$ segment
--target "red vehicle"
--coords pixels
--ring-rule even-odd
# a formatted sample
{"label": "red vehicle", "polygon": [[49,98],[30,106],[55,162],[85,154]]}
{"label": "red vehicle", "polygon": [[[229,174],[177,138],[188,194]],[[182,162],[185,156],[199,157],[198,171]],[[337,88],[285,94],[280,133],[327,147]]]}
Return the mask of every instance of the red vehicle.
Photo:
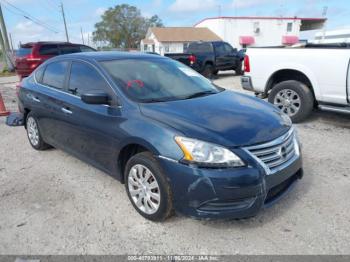
{"label": "red vehicle", "polygon": [[22,45],[16,53],[15,66],[17,73],[21,79],[29,75],[42,63],[48,59],[55,56],[65,54],[82,52],[86,52],[97,51],[89,46],[79,44],[75,44],[66,42],[30,42]]}

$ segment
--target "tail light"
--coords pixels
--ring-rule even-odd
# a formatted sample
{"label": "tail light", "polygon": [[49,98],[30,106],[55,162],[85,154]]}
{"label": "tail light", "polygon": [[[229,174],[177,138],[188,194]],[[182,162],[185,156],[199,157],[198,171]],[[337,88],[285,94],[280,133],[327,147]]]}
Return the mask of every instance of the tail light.
{"label": "tail light", "polygon": [[245,55],[244,60],[244,72],[250,72],[250,65],[249,56],[247,55]]}
{"label": "tail light", "polygon": [[188,59],[189,59],[190,64],[193,65],[196,61],[196,56],[192,55],[190,55]]}

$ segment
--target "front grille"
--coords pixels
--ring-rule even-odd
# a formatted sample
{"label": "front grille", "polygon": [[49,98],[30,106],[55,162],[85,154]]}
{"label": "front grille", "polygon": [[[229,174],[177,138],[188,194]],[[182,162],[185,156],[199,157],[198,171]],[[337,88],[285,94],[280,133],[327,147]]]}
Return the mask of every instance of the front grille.
{"label": "front grille", "polygon": [[259,145],[246,148],[247,151],[263,166],[266,171],[268,175],[273,174],[284,168],[294,161],[299,155],[299,149],[293,129],[292,128],[289,132],[282,136],[277,139],[267,143]]}

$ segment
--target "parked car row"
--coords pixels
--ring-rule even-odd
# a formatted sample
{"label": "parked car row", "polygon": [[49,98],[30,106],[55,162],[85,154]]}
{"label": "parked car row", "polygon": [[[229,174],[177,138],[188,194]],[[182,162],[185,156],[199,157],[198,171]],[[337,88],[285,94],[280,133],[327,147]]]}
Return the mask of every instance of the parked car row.
{"label": "parked car row", "polygon": [[172,215],[174,211],[196,218],[244,218],[256,215],[262,208],[275,202],[288,192],[292,185],[303,176],[302,157],[299,142],[289,117],[276,107],[262,100],[218,87],[188,66],[167,57],[145,54],[114,52],[91,52],[58,56],[45,61],[28,77],[21,82],[19,92],[19,108],[23,114],[29,142],[34,149],[43,150],[52,147],[61,149],[97,167],[125,184],[127,194],[136,211],[146,218],[155,221],[161,221]]}

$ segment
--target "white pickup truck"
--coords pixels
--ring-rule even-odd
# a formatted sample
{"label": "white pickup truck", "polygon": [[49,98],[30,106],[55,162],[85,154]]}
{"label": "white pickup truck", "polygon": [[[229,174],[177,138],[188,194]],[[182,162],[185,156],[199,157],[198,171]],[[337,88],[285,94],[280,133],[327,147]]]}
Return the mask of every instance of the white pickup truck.
{"label": "white pickup truck", "polygon": [[293,122],[299,122],[305,119],[315,107],[326,110],[350,114],[350,49],[348,46],[326,45],[319,46],[315,45],[308,45],[301,47],[279,48],[250,48],[247,50],[244,64],[245,72],[241,79],[242,88],[255,92],[259,96],[263,98],[268,97],[268,101],[274,104],[291,117]]}

